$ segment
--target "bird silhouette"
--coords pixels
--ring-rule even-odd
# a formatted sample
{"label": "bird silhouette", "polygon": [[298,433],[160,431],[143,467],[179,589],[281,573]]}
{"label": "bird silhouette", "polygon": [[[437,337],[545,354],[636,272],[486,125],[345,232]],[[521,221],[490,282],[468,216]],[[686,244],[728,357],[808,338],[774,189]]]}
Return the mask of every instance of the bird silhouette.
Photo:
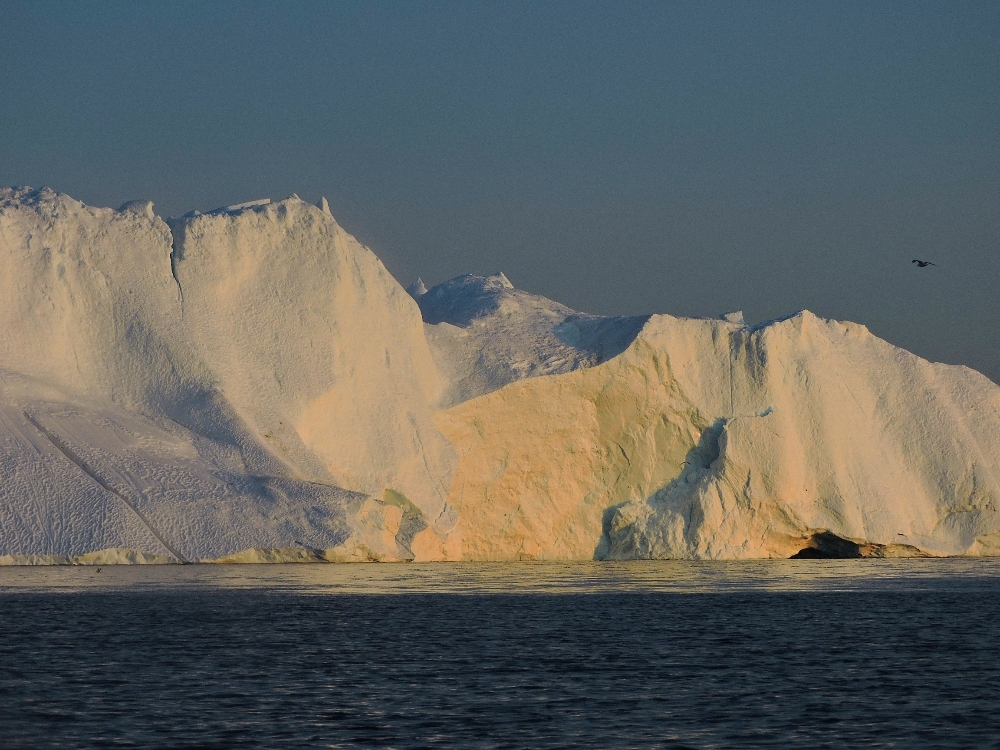
{"label": "bird silhouette", "polygon": [[102,569],[103,568],[99,567],[96,569],[96,573],[100,573]]}
{"label": "bird silhouette", "polygon": [[921,268],[928,266],[932,266],[937,265],[931,262],[914,259],[911,263],[917,264],[918,267]]}

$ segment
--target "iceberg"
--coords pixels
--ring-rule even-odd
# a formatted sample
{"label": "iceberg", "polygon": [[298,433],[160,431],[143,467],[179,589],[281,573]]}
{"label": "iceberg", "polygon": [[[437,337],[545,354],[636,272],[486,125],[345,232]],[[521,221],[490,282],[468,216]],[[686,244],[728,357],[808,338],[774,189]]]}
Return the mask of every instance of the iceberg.
{"label": "iceberg", "polygon": [[1000,387],[968,368],[931,363],[877,338],[861,325],[822,319],[806,311],[750,327],[738,312],[712,320],[656,315],[625,317],[590,316],[515,287],[504,274],[461,276],[429,288],[419,279],[404,290],[373,254],[337,225],[327,202],[261,199],[163,221],[148,200],[130,201],[117,210],[91,207],[49,189],[0,189],[0,564],[216,562],[314,562],[446,560],[722,559],[1000,554]]}

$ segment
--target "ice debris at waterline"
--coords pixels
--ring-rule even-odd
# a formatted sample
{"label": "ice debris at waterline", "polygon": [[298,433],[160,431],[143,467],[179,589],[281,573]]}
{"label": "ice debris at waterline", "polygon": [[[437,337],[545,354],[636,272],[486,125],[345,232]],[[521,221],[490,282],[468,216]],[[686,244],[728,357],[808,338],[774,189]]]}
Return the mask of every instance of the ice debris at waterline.
{"label": "ice debris at waterline", "polygon": [[163,221],[148,201],[131,201],[117,210],[90,207],[48,189],[0,189],[0,564],[216,562],[832,557],[1000,554],[1000,388],[971,369],[930,363],[872,336],[862,325],[823,320],[807,312],[749,327],[738,312],[713,320],[653,316],[610,318],[583,314],[515,288],[504,275],[462,276],[429,289],[420,280],[404,290],[374,255],[338,226],[325,203],[262,200]]}

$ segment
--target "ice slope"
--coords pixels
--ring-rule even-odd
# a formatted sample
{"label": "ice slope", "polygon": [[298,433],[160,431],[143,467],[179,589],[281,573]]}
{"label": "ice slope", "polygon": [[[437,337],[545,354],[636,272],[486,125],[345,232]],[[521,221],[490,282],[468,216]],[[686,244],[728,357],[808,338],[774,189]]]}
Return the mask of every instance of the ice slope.
{"label": "ice slope", "polygon": [[601,365],[555,376],[523,380],[437,414],[438,425],[460,452],[449,501],[459,513],[454,550],[464,559],[586,559],[786,557],[831,537],[852,540],[872,554],[996,554],[1000,537],[1000,388],[970,369],[930,363],[880,340],[860,325],[823,320],[807,312],[752,328],[737,323],[653,316],[625,353]]}
{"label": "ice slope", "polygon": [[47,189],[14,188],[0,193],[0,560],[42,559],[205,560],[238,554],[299,556],[305,549],[325,559],[400,559],[412,556],[409,546],[419,532],[434,538],[436,519],[451,519],[443,497],[451,469],[451,448],[431,424],[429,406],[439,387],[417,307],[372,255],[339,228],[327,211],[293,198],[278,203],[258,202],[177,220],[171,230],[144,201],[130,202],[117,211],[90,207]]}
{"label": "ice slope", "polygon": [[40,425],[25,391],[31,389],[40,397],[56,395],[50,390],[41,393],[23,378],[4,373],[0,379],[0,494],[0,555],[67,555],[119,547],[138,550],[167,559],[175,559],[161,541],[121,498],[93,479],[59,448]]}
{"label": "ice slope", "polygon": [[[199,454],[199,436],[168,420],[160,423],[104,402],[92,402],[47,388],[41,390],[36,382],[8,375],[3,378],[1,441],[5,481],[3,502],[0,506],[0,536],[5,542],[5,554],[73,555],[113,548],[136,550],[175,562],[210,559],[256,546],[276,548],[339,549],[348,558],[359,537],[351,522],[366,501],[365,496],[330,486],[277,477],[228,472]],[[392,557],[398,556],[394,544],[387,549]],[[357,554],[367,559],[367,550]]]}
{"label": "ice slope", "polygon": [[408,290],[420,306],[429,342],[437,364],[449,385],[440,403],[442,407],[452,406],[524,378],[561,373],[598,364],[623,352],[636,336],[648,317],[604,317],[578,313],[560,304],[515,288],[503,273],[486,276],[463,275],[426,290],[419,278]]}

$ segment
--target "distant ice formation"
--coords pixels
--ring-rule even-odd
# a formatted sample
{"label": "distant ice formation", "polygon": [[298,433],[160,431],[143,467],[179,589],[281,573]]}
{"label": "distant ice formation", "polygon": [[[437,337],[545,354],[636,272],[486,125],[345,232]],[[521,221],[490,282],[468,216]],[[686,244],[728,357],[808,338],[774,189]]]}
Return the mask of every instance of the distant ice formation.
{"label": "distant ice formation", "polygon": [[558,303],[514,288],[503,273],[485,277],[464,275],[438,285],[417,297],[431,349],[441,371],[449,384],[439,405],[447,407],[496,390],[510,383],[529,377],[556,374],[599,364],[616,356],[625,350],[643,327],[649,316],[612,318],[580,314]]}
{"label": "distant ice formation", "polygon": [[406,290],[332,218],[327,202],[257,200],[163,222],[148,201],[129,201],[118,210],[93,208],[47,189],[0,189],[0,564],[420,560],[729,558],[1000,554],[1000,388],[973,370],[924,361],[873,336],[861,325],[823,320],[807,312],[749,327],[739,312],[711,320],[654,316],[610,318],[583,314],[514,287],[505,275],[461,276],[428,289],[419,279]]}

